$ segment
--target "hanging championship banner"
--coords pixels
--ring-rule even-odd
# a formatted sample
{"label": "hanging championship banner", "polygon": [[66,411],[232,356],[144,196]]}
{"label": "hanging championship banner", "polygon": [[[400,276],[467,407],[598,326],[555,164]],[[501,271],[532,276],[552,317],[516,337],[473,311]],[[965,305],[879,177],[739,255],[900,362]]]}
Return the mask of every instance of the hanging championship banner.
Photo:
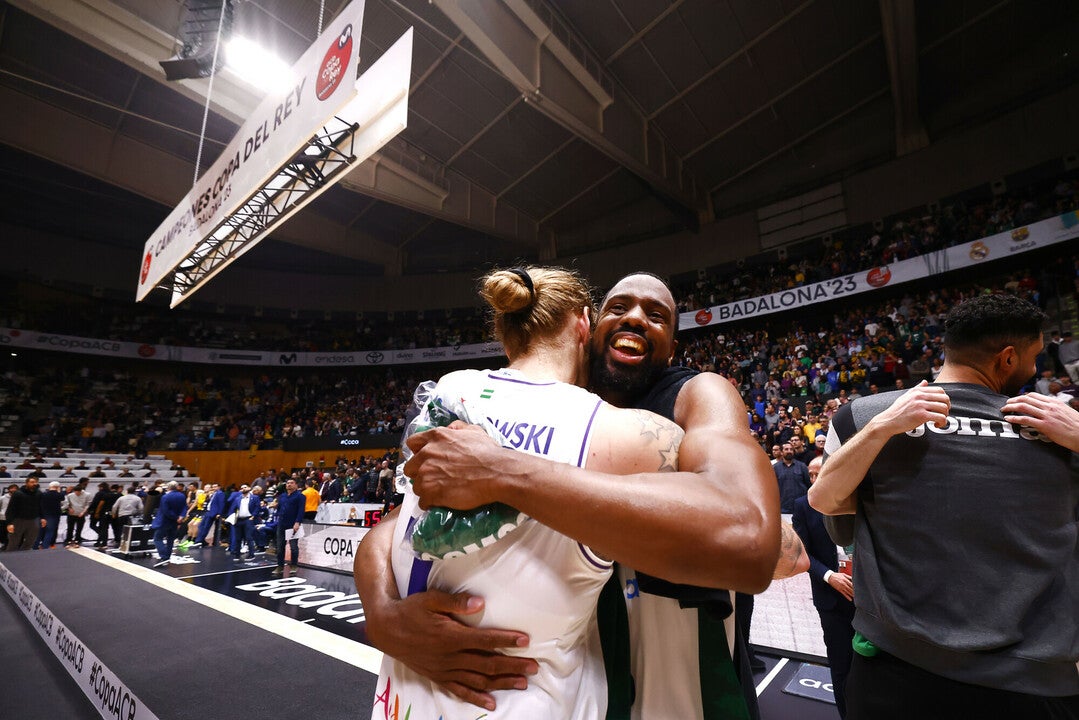
{"label": "hanging championship banner", "polygon": [[356,96],[356,80],[364,6],[364,0],[355,0],[333,21],[292,67],[294,82],[287,91],[268,94],[243,125],[215,162],[198,180],[193,188],[144,244],[135,300],[140,301],[255,193],[286,163],[302,150],[311,136]]}

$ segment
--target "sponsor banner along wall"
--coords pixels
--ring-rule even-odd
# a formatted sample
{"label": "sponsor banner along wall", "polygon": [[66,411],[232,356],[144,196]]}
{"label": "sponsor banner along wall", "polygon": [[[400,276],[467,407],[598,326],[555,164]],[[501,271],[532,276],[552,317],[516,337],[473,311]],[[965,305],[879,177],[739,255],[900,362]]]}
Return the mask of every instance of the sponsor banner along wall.
{"label": "sponsor banner along wall", "polygon": [[364,350],[321,353],[309,352],[216,349],[147,344],[53,334],[9,328],[0,328],[0,347],[48,350],[124,358],[196,363],[266,366],[343,367],[432,363],[478,359],[488,357],[501,358],[506,355],[499,343],[482,343],[444,347],[403,350]]}
{"label": "sponsor banner along wall", "polygon": [[[883,288],[1073,240],[1079,236],[1079,216],[1072,212],[1014,230],[899,262],[793,289],[680,314],[679,330],[715,325],[800,307]],[[498,342],[403,350],[366,350],[331,352],[307,352],[217,349],[148,344],[72,336],[0,327],[0,347],[48,350],[125,358],[197,363],[267,366],[340,367],[433,363],[505,357],[505,353]]]}
{"label": "sponsor banner along wall", "polygon": [[1079,237],[1079,219],[1074,211],[1030,225],[899,262],[759,297],[745,299],[679,314],[679,330],[710,326],[811,305],[816,303],[850,296],[1016,255]]}
{"label": "sponsor banner along wall", "polygon": [[17,606],[102,717],[111,720],[158,720],[157,716],[146,707],[144,703],[71,632],[6,566],[0,563],[0,584]]}
{"label": "sponsor banner along wall", "polygon": [[355,555],[360,542],[370,529],[347,525],[321,525],[305,523],[306,534],[298,540],[300,551],[299,556],[303,564],[352,575]]}

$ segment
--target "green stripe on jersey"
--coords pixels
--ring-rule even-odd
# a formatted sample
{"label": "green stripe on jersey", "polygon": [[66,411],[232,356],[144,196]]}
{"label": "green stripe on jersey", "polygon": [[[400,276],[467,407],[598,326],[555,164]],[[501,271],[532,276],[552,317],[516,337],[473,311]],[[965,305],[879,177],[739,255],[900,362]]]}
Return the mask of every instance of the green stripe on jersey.
{"label": "green stripe on jersey", "polygon": [[703,716],[705,720],[749,720],[750,715],[730,652],[724,623],[703,608],[698,611],[698,647]]}

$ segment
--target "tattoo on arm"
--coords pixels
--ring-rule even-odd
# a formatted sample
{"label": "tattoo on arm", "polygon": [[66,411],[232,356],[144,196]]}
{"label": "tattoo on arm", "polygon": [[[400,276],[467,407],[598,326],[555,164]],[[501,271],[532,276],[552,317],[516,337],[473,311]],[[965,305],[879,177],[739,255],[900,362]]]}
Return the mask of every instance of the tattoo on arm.
{"label": "tattoo on arm", "polygon": [[804,547],[800,539],[794,530],[792,525],[786,522],[781,522],[781,549],[773,577],[779,579],[789,577],[797,573],[798,565],[804,554]]}
{"label": "tattoo on arm", "polygon": [[680,444],[685,433],[677,424],[648,411],[635,409],[631,411],[639,424],[639,435],[642,441],[648,443],[657,449],[659,456],[658,472],[676,472],[678,468],[678,456]]}

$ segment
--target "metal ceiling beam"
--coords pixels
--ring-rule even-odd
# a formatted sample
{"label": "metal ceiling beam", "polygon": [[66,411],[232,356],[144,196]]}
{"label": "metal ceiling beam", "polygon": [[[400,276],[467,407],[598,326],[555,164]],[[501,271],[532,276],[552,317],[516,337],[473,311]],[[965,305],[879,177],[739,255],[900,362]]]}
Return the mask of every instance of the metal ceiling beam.
{"label": "metal ceiling beam", "polygon": [[804,142],[811,137],[881,97],[888,91],[888,87],[882,87],[870,94],[788,143],[777,149],[755,162],[710,188],[709,192],[713,193],[730,184]]}
{"label": "metal ceiling beam", "polygon": [[721,131],[689,151],[683,156],[683,160],[689,160],[731,132],[763,112],[774,109],[775,104],[866,47],[880,38],[880,33],[874,33],[853,46],[778,94],[768,99],[752,111],[740,117]]}
{"label": "metal ceiling beam", "polygon": [[879,0],[881,22],[891,83],[891,92],[895,113],[896,155],[902,156],[929,146],[928,135],[920,113],[918,94],[918,51],[914,0]]}
{"label": "metal ceiling beam", "polygon": [[[201,104],[205,102],[207,80],[186,80],[168,83],[158,61],[172,56],[176,41],[172,34],[157,28],[108,0],[10,0],[12,5],[84,42]],[[226,69],[215,78],[212,109],[220,115],[239,125],[258,104],[261,95]],[[176,0],[145,0],[149,2],[163,3],[175,9]]]}
{"label": "metal ceiling beam", "polygon": [[664,195],[696,217],[707,207],[694,183],[637,106],[605,73],[584,42],[541,0],[432,0],[464,33],[493,65],[521,92],[526,102],[641,178],[659,193]]}
{"label": "metal ceiling beam", "polygon": [[[660,23],[683,4],[684,0],[676,0],[671,3],[657,15],[646,25],[640,30],[632,36],[620,47],[604,60],[604,66],[608,66],[651,32]],[[615,9],[626,23],[631,28],[631,24],[616,4],[614,4]]]}
{"label": "metal ceiling beam", "polygon": [[[0,107],[20,107],[19,113],[0,113],[0,142],[75,170],[94,178],[170,207],[189,190],[193,164],[125,135],[113,136],[110,128],[94,122],[79,114],[65,111],[31,96],[24,95],[11,88],[0,86]],[[391,268],[399,261],[396,248],[368,234],[352,229],[347,229],[315,213],[306,213],[303,222],[288,224],[273,234],[273,239]]]}
{"label": "metal ceiling beam", "polygon": [[807,0],[766,29],[700,77],[677,94],[673,96],[649,115],[647,120],[652,120],[671,106],[682,99],[716,74],[737,60],[747,55],[748,51],[814,3],[816,0]]}
{"label": "metal ceiling beam", "polygon": [[[393,204],[433,215],[445,220],[517,242],[533,245],[538,221],[502,202],[496,212],[476,212],[468,198],[493,193],[473,187],[460,175],[447,182],[447,170],[433,159],[416,160],[398,139],[351,171],[341,185],[351,190]],[[166,83],[158,61],[173,55],[175,38],[108,0],[13,0],[15,6],[158,81],[201,105],[204,101],[208,80]],[[53,159],[170,206],[189,189],[191,170],[187,170],[186,188],[180,192],[169,178],[131,178],[93,168],[87,161],[94,153],[67,159],[54,158],[47,147],[28,151]],[[215,79],[211,109],[239,126],[257,106],[261,96],[225,69]],[[392,274],[399,272],[400,259],[394,247],[363,235],[384,248],[376,249],[371,256],[357,258],[382,265]],[[175,15],[176,0],[144,0],[161,5],[147,11],[148,18]],[[412,89],[424,81],[460,41],[450,38],[450,48],[427,69]],[[169,157],[165,167],[178,162],[191,169],[193,159]],[[275,232],[273,238],[289,240],[281,233],[295,234],[293,224]],[[318,243],[318,249],[334,252],[327,243]],[[335,253],[353,258],[351,249]],[[111,142],[123,144],[121,132]],[[309,237],[296,243],[303,245],[315,238]],[[499,223],[496,217],[512,219]],[[361,243],[348,242],[349,248]],[[142,167],[157,167],[152,163]]]}

